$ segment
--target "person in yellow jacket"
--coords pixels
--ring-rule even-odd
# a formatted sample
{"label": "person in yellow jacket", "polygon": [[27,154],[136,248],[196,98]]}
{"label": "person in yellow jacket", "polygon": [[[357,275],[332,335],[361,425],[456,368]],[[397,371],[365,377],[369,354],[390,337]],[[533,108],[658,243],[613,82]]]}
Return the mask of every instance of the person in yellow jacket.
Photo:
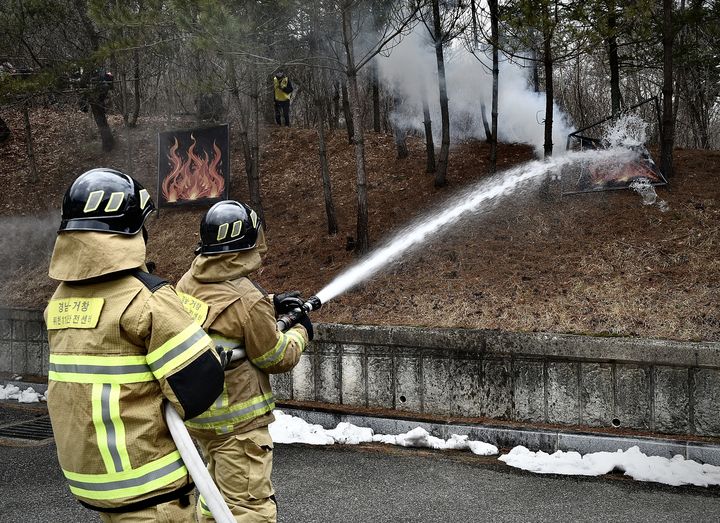
{"label": "person in yellow jacket", "polygon": [[283,71],[278,71],[273,78],[274,92],[274,98],[275,120],[277,125],[281,125],[281,113],[285,126],[290,126],[290,115],[289,115],[291,95],[294,89],[292,84]]}
{"label": "person in yellow jacket", "polygon": [[145,219],[155,208],[148,192],[131,177],[112,169],[94,169],[79,176],[66,192],[62,207],[62,219],[48,271],[51,278],[61,281],[44,312],[50,346],[48,404],[60,464],[71,491],[83,506],[99,512],[103,522],[194,522],[194,508],[191,497],[194,486],[163,419],[163,402],[169,401],[184,420],[201,414],[222,393],[224,373],[220,358],[210,338],[185,310],[175,291],[164,280],[145,271]]}
{"label": "person in yellow jacket", "polygon": [[[249,277],[262,266],[262,256],[267,249],[262,228],[257,214],[244,203],[228,200],[215,204],[202,219],[200,231],[201,241],[190,269],[178,282],[177,288],[186,308],[204,328],[218,346],[240,358],[227,367],[223,392],[206,412],[185,422],[190,433],[199,444],[208,463],[208,469],[238,522],[276,522],[276,507],[271,479],[273,443],[267,427],[273,420],[274,401],[268,374],[288,372],[297,364],[306,345],[313,336],[313,327],[307,315],[302,315],[299,323],[285,332],[277,331],[276,314],[287,312],[303,303],[294,292],[271,297]],[[213,521],[201,496],[198,506],[199,521]]]}

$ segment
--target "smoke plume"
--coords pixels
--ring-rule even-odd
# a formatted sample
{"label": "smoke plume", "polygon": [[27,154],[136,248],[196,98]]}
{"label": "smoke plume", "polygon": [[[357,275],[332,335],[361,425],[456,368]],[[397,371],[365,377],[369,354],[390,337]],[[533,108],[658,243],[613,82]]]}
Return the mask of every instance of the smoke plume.
{"label": "smoke plume", "polygon": [[[407,129],[423,130],[422,96],[425,92],[428,100],[436,143],[439,137],[441,122],[440,116],[436,58],[434,48],[423,25],[418,25],[413,32],[403,39],[389,54],[378,58],[378,67],[381,80],[396,96],[396,109],[392,117],[394,124]],[[486,105],[488,124],[491,118],[492,86],[492,72],[485,67],[469,52],[458,44],[445,51],[445,64],[449,103],[452,141],[467,139],[486,139],[481,114],[481,103]],[[542,155],[544,138],[545,93],[535,93],[529,88],[528,75],[530,70],[509,62],[502,62],[500,66],[498,90],[498,137],[501,142],[532,144],[539,156]],[[567,116],[555,106],[553,118],[553,134],[554,154],[565,151],[566,137],[572,130]]]}

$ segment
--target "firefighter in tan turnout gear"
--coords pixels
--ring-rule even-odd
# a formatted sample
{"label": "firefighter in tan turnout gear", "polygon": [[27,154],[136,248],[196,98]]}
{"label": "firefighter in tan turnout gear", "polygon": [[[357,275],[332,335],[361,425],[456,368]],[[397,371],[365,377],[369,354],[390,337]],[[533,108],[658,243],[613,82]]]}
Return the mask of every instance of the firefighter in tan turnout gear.
{"label": "firefighter in tan turnout gear", "polygon": [[[225,385],[222,393],[206,412],[185,422],[189,431],[199,443],[208,462],[209,471],[238,522],[276,522],[276,507],[271,479],[273,443],[267,427],[273,420],[274,401],[268,374],[288,372],[297,364],[306,345],[313,335],[313,327],[307,315],[302,316],[299,323],[284,333],[277,330],[276,316],[303,304],[296,292],[271,297],[248,277],[262,265],[261,257],[267,249],[258,216],[247,205],[234,201],[224,201],[216,204],[206,213],[201,224],[201,242],[191,267],[176,286],[186,308],[207,331],[217,346],[241,358],[229,364],[225,374]],[[201,496],[198,506],[199,521],[214,521]]]}
{"label": "firefighter in tan turnout gear", "polygon": [[79,176],[64,196],[61,224],[50,264],[49,277],[61,281],[45,311],[50,346],[48,407],[55,437],[59,462],[73,494],[86,507],[98,511],[103,522],[194,522],[194,508],[191,497],[194,486],[163,419],[162,404],[167,399],[185,420],[203,412],[222,393],[223,373],[220,358],[207,334],[185,311],[178,296],[165,281],[146,272],[144,221],[155,207],[147,191],[131,177],[110,169],[94,169]]}

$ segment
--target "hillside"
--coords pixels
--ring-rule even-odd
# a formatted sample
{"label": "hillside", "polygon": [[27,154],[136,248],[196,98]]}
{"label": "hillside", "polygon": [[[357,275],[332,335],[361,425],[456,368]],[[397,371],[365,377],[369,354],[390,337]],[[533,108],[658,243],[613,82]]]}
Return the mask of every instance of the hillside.
{"label": "hillside", "polygon": [[[365,324],[436,326],[640,336],[690,340],[720,340],[720,257],[720,151],[677,150],[676,159],[677,176],[657,193],[670,207],[664,212],[656,205],[646,207],[632,190],[564,197],[555,204],[542,203],[533,193],[518,193],[454,227],[439,232],[425,247],[353,290],[333,300],[312,317],[318,321]],[[152,193],[156,194],[156,131],[186,126],[182,121],[142,118],[137,129],[125,130],[117,118],[112,121],[119,144],[111,154],[104,156],[94,136],[95,130],[87,114],[38,109],[31,112],[39,174],[38,181],[30,181],[21,113],[3,113],[15,136],[0,147],[0,222],[3,228],[0,250],[3,305],[42,308],[55,286],[45,275],[63,192],[74,177],[89,168],[102,165],[122,169],[137,177]],[[316,133],[310,129],[263,129],[261,166],[269,253],[257,281],[270,291],[300,289],[304,295],[314,294],[356,260],[345,244],[355,231],[354,152],[343,130],[330,135],[328,149],[334,196],[341,232],[335,237],[327,236],[318,165]],[[369,133],[367,139],[371,241],[376,243],[424,212],[441,212],[452,205],[452,195],[463,186],[487,176],[488,145],[477,142],[459,144],[451,151],[448,188],[435,190],[432,177],[424,172],[423,142],[418,138],[409,139],[410,158],[397,161],[392,136]],[[158,273],[175,282],[189,266],[204,208],[166,209],[149,221],[149,259],[157,261]],[[233,140],[231,198],[245,199],[247,192],[239,144]],[[499,153],[501,167],[510,167],[533,158],[527,146],[503,144]]]}

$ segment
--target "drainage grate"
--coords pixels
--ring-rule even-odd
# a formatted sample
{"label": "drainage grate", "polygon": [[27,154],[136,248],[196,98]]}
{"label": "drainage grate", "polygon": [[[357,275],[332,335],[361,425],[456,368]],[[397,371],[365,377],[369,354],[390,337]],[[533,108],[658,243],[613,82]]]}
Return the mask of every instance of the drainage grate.
{"label": "drainage grate", "polygon": [[7,438],[24,440],[39,441],[45,440],[53,437],[52,427],[49,416],[42,416],[31,420],[4,427],[0,427],[0,438]]}

